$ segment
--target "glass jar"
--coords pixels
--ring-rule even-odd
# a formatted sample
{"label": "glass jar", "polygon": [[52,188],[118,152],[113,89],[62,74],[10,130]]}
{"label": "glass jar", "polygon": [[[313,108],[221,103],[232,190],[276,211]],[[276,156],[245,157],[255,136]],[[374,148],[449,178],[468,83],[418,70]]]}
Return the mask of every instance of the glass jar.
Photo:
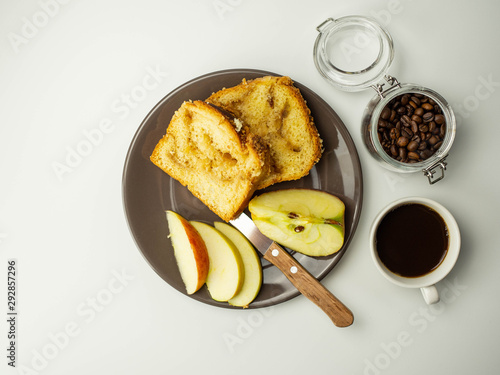
{"label": "glass jar", "polygon": [[[347,16],[335,20],[330,18],[317,27],[319,34],[314,45],[314,59],[316,67],[322,76],[339,89],[346,91],[359,91],[371,87],[376,91],[376,95],[370,100],[362,116],[361,132],[363,141],[369,152],[382,166],[390,170],[403,173],[423,172],[431,185],[442,179],[447,166],[446,158],[454,140],[456,131],[456,120],[452,109],[445,99],[435,91],[417,84],[405,83],[399,83],[397,79],[387,74],[388,69],[392,62],[394,55],[393,41],[388,32],[375,21],[369,18],[360,16]],[[440,147],[430,156],[424,160],[410,163],[396,160],[385,151],[379,138],[378,131],[379,120],[384,109],[391,100],[405,94],[419,94],[433,100],[439,107],[445,119],[446,130]]]}

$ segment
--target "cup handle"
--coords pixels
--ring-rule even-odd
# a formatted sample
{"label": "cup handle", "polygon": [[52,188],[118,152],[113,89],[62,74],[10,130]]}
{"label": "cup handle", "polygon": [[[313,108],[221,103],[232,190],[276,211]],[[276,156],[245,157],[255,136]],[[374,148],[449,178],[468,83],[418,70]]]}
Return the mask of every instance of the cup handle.
{"label": "cup handle", "polygon": [[424,299],[428,305],[434,304],[440,301],[439,292],[438,294],[437,288],[433,285],[429,286],[420,288],[421,291],[424,298]]}

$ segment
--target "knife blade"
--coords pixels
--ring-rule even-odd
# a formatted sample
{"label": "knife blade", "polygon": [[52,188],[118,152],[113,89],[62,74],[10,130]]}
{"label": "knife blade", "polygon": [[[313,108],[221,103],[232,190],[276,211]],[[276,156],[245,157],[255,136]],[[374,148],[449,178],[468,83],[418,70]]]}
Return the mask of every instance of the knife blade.
{"label": "knife blade", "polygon": [[263,235],[249,216],[242,212],[237,218],[230,221],[230,223],[249,239],[249,240],[262,255],[268,261],[280,269],[283,273],[301,293],[322,309],[330,318],[335,325],[339,327],[345,327],[350,326],[353,322],[353,313],[299,263],[299,262],[277,243]]}

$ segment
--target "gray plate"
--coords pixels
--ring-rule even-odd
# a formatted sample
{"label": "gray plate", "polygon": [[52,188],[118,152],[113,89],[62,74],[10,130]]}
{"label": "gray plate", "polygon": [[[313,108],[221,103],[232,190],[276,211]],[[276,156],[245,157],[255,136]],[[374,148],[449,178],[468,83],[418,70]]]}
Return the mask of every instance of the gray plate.
{"label": "gray plate", "polygon": [[[176,211],[187,219],[211,223],[221,220],[184,187],[153,164],[149,158],[156,144],[162,137],[172,116],[185,100],[203,100],[219,89],[239,84],[243,78],[251,79],[267,75],[278,75],[270,72],[248,69],[233,69],[210,73],[194,79],[182,85],[167,95],[154,107],[141,124],[132,141],[125,161],[122,185],[124,207],[130,230],[140,251],[159,276],[181,293],[187,294],[177,267],[168,233],[165,210]],[[297,253],[293,256],[311,273],[320,280],[331,271],[344,254],[356,230],[362,206],[362,172],[356,148],[347,129],[338,116],[328,104],[311,90],[299,83],[295,83],[307,101],[324,144],[325,151],[319,163],[311,170],[309,175],[297,181],[279,183],[260,192],[296,187],[320,189],[336,195],[343,200],[346,206],[346,234],[343,248],[331,256],[314,258]],[[256,308],[274,305],[288,300],[298,295],[298,291],[277,268],[262,259],[263,271],[263,282],[262,289],[250,308]],[[190,297],[207,304],[233,309],[229,304],[213,301],[205,286]]]}

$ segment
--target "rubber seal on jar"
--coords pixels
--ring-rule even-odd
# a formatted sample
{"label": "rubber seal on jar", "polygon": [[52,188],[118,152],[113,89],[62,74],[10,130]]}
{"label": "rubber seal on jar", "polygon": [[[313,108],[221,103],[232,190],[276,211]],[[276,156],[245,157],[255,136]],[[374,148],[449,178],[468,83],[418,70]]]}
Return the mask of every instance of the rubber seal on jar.
{"label": "rubber seal on jar", "polygon": [[345,91],[360,91],[374,85],[382,79],[392,62],[394,55],[393,41],[389,33],[374,20],[370,18],[361,16],[348,16],[336,19],[329,18],[316,28],[319,33],[314,46],[314,59],[316,67],[322,76],[335,86]]}

